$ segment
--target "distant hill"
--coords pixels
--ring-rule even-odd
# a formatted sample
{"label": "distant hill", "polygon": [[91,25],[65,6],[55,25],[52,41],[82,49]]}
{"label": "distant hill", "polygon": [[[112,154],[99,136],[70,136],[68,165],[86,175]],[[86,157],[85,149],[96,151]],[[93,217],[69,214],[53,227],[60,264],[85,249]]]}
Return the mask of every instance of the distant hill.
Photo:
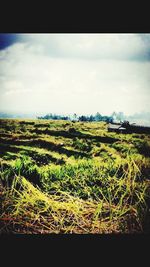
{"label": "distant hill", "polygon": [[126,120],[127,120],[131,123],[137,123],[137,124],[150,126],[150,112],[143,112],[139,113],[135,113],[134,115],[130,116],[126,116]]}
{"label": "distant hill", "polygon": [[15,119],[20,118],[35,119],[36,117],[36,115],[32,114],[18,113],[13,113],[9,112],[11,113],[7,112],[9,113],[5,112],[0,112],[0,118],[4,119],[7,118],[15,118],[13,119],[17,118]]}

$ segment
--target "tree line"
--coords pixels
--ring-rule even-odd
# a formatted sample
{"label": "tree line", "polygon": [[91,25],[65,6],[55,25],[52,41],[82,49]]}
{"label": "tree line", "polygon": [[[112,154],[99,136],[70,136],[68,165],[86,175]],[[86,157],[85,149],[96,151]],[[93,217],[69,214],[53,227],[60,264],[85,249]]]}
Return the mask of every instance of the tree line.
{"label": "tree line", "polygon": [[45,115],[46,116],[41,116],[37,117],[38,119],[53,120],[64,120],[77,121],[88,122],[99,121],[103,121],[109,123],[113,122],[114,120],[114,119],[119,121],[124,120],[124,114],[121,112],[117,112],[119,113],[113,112],[111,116],[102,115],[98,112],[94,115],[83,115],[79,116],[75,113],[71,116],[66,116],[55,114],[50,113]]}

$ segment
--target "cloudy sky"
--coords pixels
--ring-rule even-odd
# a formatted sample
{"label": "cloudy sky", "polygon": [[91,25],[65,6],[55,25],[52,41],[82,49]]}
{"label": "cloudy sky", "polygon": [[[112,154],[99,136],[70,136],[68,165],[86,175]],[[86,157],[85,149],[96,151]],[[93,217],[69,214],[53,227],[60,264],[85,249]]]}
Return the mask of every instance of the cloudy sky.
{"label": "cloudy sky", "polygon": [[110,114],[114,111],[121,111],[128,115],[143,111],[150,112],[150,34],[0,34],[0,111],[26,112],[47,113],[51,113],[70,114],[74,113],[81,114],[94,114],[98,111],[102,114]]}

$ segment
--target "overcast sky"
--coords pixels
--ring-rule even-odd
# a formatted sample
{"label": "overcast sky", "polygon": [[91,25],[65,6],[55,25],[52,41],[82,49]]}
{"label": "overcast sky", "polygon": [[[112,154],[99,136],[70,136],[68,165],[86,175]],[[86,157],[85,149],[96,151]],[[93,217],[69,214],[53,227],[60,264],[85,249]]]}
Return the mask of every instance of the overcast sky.
{"label": "overcast sky", "polygon": [[146,111],[150,112],[150,34],[10,34],[0,34],[0,111],[32,112],[41,113],[59,113],[68,114],[72,113],[83,114],[94,114],[99,111],[102,114],[110,114],[114,111],[121,111],[128,115],[137,112]]}

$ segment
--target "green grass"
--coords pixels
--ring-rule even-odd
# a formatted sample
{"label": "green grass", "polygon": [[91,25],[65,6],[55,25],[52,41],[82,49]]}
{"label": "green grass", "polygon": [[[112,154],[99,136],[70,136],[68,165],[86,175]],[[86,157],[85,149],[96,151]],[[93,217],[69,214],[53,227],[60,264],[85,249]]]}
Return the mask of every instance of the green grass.
{"label": "green grass", "polygon": [[150,147],[150,136],[142,134],[118,134],[107,132],[107,124],[103,122],[97,122],[89,123],[79,122],[73,123],[68,121],[26,120],[10,120],[1,120],[0,139],[0,198],[1,202],[0,221],[0,232],[17,233],[135,233],[148,232],[150,228],[149,222],[150,182],[150,159],[149,155]]}

